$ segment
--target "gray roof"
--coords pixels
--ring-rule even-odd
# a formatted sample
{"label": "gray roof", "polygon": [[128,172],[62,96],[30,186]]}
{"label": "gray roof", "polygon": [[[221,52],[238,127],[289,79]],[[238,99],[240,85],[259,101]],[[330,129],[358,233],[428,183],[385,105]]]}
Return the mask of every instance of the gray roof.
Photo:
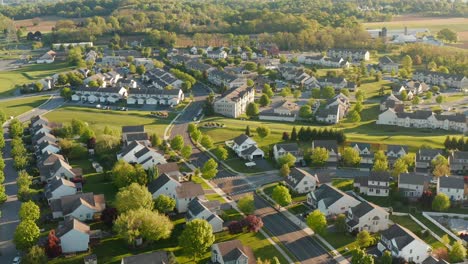
{"label": "gray roof", "polygon": [[145,132],[139,132],[135,133],[127,133],[123,136],[126,142],[134,141],[144,141],[149,140],[149,137],[147,133]]}
{"label": "gray roof", "polygon": [[204,195],[204,192],[202,187],[201,184],[197,184],[193,182],[182,182],[176,189],[177,197],[180,198],[191,198],[198,197]]}
{"label": "gray roof", "polygon": [[433,158],[440,154],[441,155],[443,154],[443,150],[441,149],[419,149],[417,153],[417,157],[428,157]]}
{"label": "gray roof", "polygon": [[420,240],[416,235],[407,229],[397,224],[393,224],[390,228],[381,232],[381,236],[389,240],[394,240],[399,251],[400,250],[401,250],[406,246],[415,240]]}
{"label": "gray roof", "polygon": [[373,204],[366,201],[361,201],[361,203],[351,208],[351,210],[353,214],[353,216],[359,218],[365,215],[377,207],[377,206]]}
{"label": "gray roof", "polygon": [[[322,200],[326,207],[328,207],[333,204],[347,194],[346,194],[340,190],[330,185],[326,184],[321,184],[314,192],[315,197],[317,201],[317,202]],[[354,199],[355,198],[349,197],[350,199]]]}
{"label": "gray roof", "polygon": [[436,119],[442,121],[447,120],[453,122],[462,123],[466,123],[467,119],[467,117],[463,114],[462,114],[456,113],[458,114],[443,115],[439,114],[435,115]]}
{"label": "gray roof", "polygon": [[429,257],[425,259],[422,263],[423,264],[448,264],[450,263],[442,259],[439,260],[432,256],[429,256]]}
{"label": "gray roof", "polygon": [[455,151],[451,154],[453,154],[453,158],[456,159],[468,160],[468,151]]}
{"label": "gray roof", "polygon": [[339,107],[339,105],[335,105],[327,108],[319,108],[315,115],[318,117],[326,118],[330,115],[337,115]]}
{"label": "gray roof", "polygon": [[371,146],[372,145],[368,143],[354,142],[353,142],[349,144],[351,145],[349,146],[353,147],[357,146],[359,150],[364,150],[366,147],[370,152]]}
{"label": "gray roof", "polygon": [[194,217],[198,216],[199,214],[207,209],[198,198],[196,198],[189,202],[188,207],[188,212]]}
{"label": "gray roof", "polygon": [[122,126],[122,133],[130,133],[145,132],[145,130],[144,125],[137,125],[135,126]]}
{"label": "gray roof", "polygon": [[129,256],[122,258],[122,264],[165,264],[170,263],[169,260],[169,254],[165,251],[154,251],[156,252],[144,253],[140,254],[131,256]]}
{"label": "gray roof", "polygon": [[299,147],[297,143],[280,143],[275,145],[278,150],[282,149],[286,151],[287,152],[297,152],[299,151]]}
{"label": "gray roof", "polygon": [[242,145],[245,141],[249,139],[249,137],[247,135],[243,134],[240,135],[232,140],[238,145]]}
{"label": "gray roof", "polygon": [[439,177],[439,184],[441,188],[447,188],[464,189],[464,177],[450,176]]}
{"label": "gray roof", "polygon": [[218,246],[220,252],[219,252],[222,257],[223,261],[226,263],[235,263],[239,258],[242,254],[247,256],[248,258],[248,264],[255,264],[256,260],[252,250],[250,247],[244,246],[240,240],[229,240],[231,241],[227,241],[215,244],[216,245]]}
{"label": "gray roof", "polygon": [[313,148],[320,147],[326,148],[326,149],[330,151],[330,150],[334,150],[335,153],[338,153],[338,145],[336,140],[313,140],[312,143]]}
{"label": "gray roof", "polygon": [[403,145],[388,145],[387,148],[387,153],[391,151],[392,152],[396,153],[400,151],[402,148],[406,154],[407,152],[408,154],[408,147]]}
{"label": "gray roof", "polygon": [[401,173],[399,177],[399,183],[402,184],[422,185],[424,185],[425,181],[425,176],[420,174],[410,173]]}
{"label": "gray roof", "polygon": [[86,203],[90,205],[99,209],[101,204],[105,203],[104,195],[95,195],[92,193],[81,193],[77,194],[60,197],[62,198],[55,200],[51,201],[51,206],[52,212],[62,212],[64,216],[72,212],[82,204]]}
{"label": "gray roof", "polygon": [[250,155],[252,154],[259,149],[259,148],[253,145],[251,146],[250,147],[246,149],[241,152],[242,155]]}
{"label": "gray roof", "polygon": [[294,168],[291,168],[289,176],[285,178],[285,180],[290,186],[294,187],[299,183],[306,177],[314,177],[315,179],[315,176],[301,169],[293,167]]}
{"label": "gray roof", "polygon": [[148,189],[152,194],[159,190],[161,188],[167,183],[173,179],[168,176],[168,175],[164,173],[162,174],[154,180],[149,183],[148,185]]}
{"label": "gray roof", "polygon": [[411,112],[397,112],[396,114],[398,118],[405,118],[416,119],[425,120],[427,119],[434,114],[432,111],[426,110],[417,110],[419,111]]}
{"label": "gray roof", "polygon": [[133,141],[128,144],[128,145],[124,147],[120,153],[120,155],[124,156],[131,152],[133,149],[139,145],[140,145],[140,143],[136,141]]}
{"label": "gray roof", "polygon": [[391,177],[390,173],[388,171],[380,172],[375,171],[371,171],[368,178],[369,181],[373,181],[388,182],[390,181],[390,177]]}
{"label": "gray roof", "polygon": [[51,192],[55,191],[58,188],[65,185],[76,189],[81,187],[81,184],[75,183],[72,182],[66,179],[59,177],[53,177],[49,183],[47,185],[45,189],[46,193],[46,197],[49,198],[51,197]]}
{"label": "gray roof", "polygon": [[379,60],[379,63],[384,64],[394,64],[393,60],[389,57],[387,56],[383,56],[385,57],[381,57]]}

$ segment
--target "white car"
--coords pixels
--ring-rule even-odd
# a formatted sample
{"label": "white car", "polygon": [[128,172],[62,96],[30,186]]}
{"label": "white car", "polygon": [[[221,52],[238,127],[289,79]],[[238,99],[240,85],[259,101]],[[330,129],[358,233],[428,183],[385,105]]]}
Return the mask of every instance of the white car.
{"label": "white car", "polygon": [[21,262],[21,257],[17,256],[13,259],[13,264],[20,264]]}
{"label": "white car", "polygon": [[100,106],[102,105],[98,104],[97,103],[96,108],[100,109],[102,107]]}

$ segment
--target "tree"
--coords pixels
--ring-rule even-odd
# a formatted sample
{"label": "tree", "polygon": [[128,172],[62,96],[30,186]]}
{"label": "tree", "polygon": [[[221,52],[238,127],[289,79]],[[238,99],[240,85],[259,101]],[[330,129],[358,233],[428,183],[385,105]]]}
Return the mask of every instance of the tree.
{"label": "tree", "polygon": [[392,258],[393,260],[391,252],[387,250],[385,250],[380,260],[380,263],[383,264],[392,264]]}
{"label": "tree", "polygon": [[291,196],[287,187],[279,185],[277,185],[273,190],[272,194],[272,198],[277,204],[281,206],[285,206],[289,205],[292,201],[292,200]]}
{"label": "tree", "polygon": [[10,134],[13,138],[20,137],[23,135],[24,129],[23,124],[16,118],[15,118],[10,121]]}
{"label": "tree", "polygon": [[26,264],[45,264],[48,262],[48,258],[45,253],[44,249],[39,246],[35,245],[28,251],[28,253],[21,259],[21,263]]}
{"label": "tree", "polygon": [[212,152],[218,159],[222,160],[226,160],[228,157],[228,152],[224,146],[217,146]]}
{"label": "tree", "polygon": [[193,141],[197,142],[197,144],[200,140],[202,136],[202,132],[199,130],[198,129],[194,130],[194,131],[190,133],[190,135]]}
{"label": "tree", "polygon": [[136,66],[133,64],[132,63],[129,67],[128,71],[130,72],[128,73],[135,74],[136,72]]}
{"label": "tree", "polygon": [[365,250],[361,249],[359,247],[355,249],[354,249],[352,253],[352,255],[351,264],[374,264],[374,260],[372,256],[367,254],[366,254]]}
{"label": "tree", "polygon": [[285,98],[291,95],[292,93],[290,88],[288,87],[286,87],[282,89],[280,93],[280,95],[284,98]]}
{"label": "tree", "polygon": [[357,244],[362,247],[366,248],[372,245],[374,240],[370,234],[367,230],[362,230],[364,231],[359,232],[356,239]]}
{"label": "tree", "polygon": [[34,221],[30,220],[25,220],[20,222],[18,226],[16,228],[14,235],[14,242],[16,246],[16,248],[20,250],[25,251],[32,247],[32,246],[36,244],[40,234],[40,232],[39,228]]}
{"label": "tree", "polygon": [[185,159],[189,159],[192,153],[192,147],[188,145],[187,145],[183,147],[180,152],[181,152],[181,156]]}
{"label": "tree", "polygon": [[299,110],[299,116],[302,118],[310,118],[312,115],[312,110],[310,105],[303,105]]}
{"label": "tree", "polygon": [[280,166],[287,165],[290,167],[294,166],[294,165],[296,162],[296,157],[290,153],[288,153],[278,158],[278,161],[277,161]]}
{"label": "tree", "polygon": [[257,127],[256,131],[258,135],[262,138],[263,138],[267,137],[270,133],[270,131],[269,127],[265,126],[260,126],[258,127]]}
{"label": "tree", "polygon": [[66,100],[70,100],[72,95],[72,92],[70,88],[68,87],[66,87],[62,89],[60,93],[60,95],[66,99]]}
{"label": "tree", "polygon": [[110,227],[112,227],[114,223],[117,218],[118,214],[117,209],[113,207],[106,207],[101,214],[100,219],[104,224]]}
{"label": "tree", "polygon": [[212,138],[208,135],[204,134],[205,135],[202,135],[200,142],[201,145],[207,149],[209,149],[213,148],[214,145],[213,142]]}
{"label": "tree", "polygon": [[246,115],[250,117],[253,117],[258,115],[259,113],[259,108],[257,104],[253,102],[252,102],[248,104],[246,110]]}
{"label": "tree", "polygon": [[446,211],[450,206],[451,205],[449,197],[443,193],[440,193],[436,195],[432,203],[432,208],[433,210],[443,212],[441,211]]}
{"label": "tree", "polygon": [[302,95],[301,91],[298,89],[296,89],[295,91],[294,89],[293,96],[296,100],[300,98]]}
{"label": "tree", "polygon": [[118,160],[115,164],[112,170],[113,180],[115,185],[119,188],[128,186],[132,183],[137,183],[141,185],[146,185],[148,180],[147,174],[146,173],[140,164],[135,165],[135,167],[128,163],[124,160]]}
{"label": "tree", "polygon": [[395,162],[393,166],[393,168],[391,173],[393,177],[398,177],[401,173],[405,173],[408,172],[408,165],[403,158],[398,158]]}
{"label": "tree", "polygon": [[411,57],[409,55],[405,55],[402,60],[401,63],[403,67],[407,72],[411,72],[412,70],[413,65],[413,61]]}
{"label": "tree", "polygon": [[359,113],[361,113],[363,109],[363,107],[362,102],[358,101],[354,106],[354,110]]}
{"label": "tree", "polygon": [[218,166],[217,162],[212,158],[210,158],[203,166],[201,169],[202,174],[203,178],[207,179],[211,179],[215,177],[218,172],[217,168]]}
{"label": "tree", "polygon": [[334,97],[335,96],[335,92],[334,88],[330,86],[327,86],[323,88],[321,92],[323,98],[328,99],[330,99]]}
{"label": "tree", "polygon": [[253,195],[249,194],[240,198],[238,202],[237,201],[237,205],[240,211],[246,215],[248,215],[253,214],[255,210],[254,199]]}
{"label": "tree", "polygon": [[48,236],[47,243],[45,247],[45,251],[48,257],[53,258],[58,256],[61,255],[62,251],[61,247],[60,246],[60,242],[59,238],[56,237],[56,234],[54,229],[53,229],[49,232]]}
{"label": "tree", "polygon": [[249,125],[246,126],[245,135],[246,135],[250,137],[251,135],[251,130]]}
{"label": "tree", "polygon": [[421,100],[419,97],[419,95],[418,97],[417,95],[413,97],[412,102],[413,105],[417,105],[420,104]]}
{"label": "tree", "polygon": [[289,164],[283,164],[280,169],[280,175],[285,177],[289,175],[290,173],[290,166],[287,165]]}
{"label": "tree", "polygon": [[311,155],[311,159],[313,164],[319,167],[323,166],[327,161],[329,158],[329,153],[327,149],[322,147],[317,147],[313,149]]}
{"label": "tree", "polygon": [[145,74],[146,70],[146,69],[144,65],[140,65],[136,67],[136,73],[140,75],[141,75]]}
{"label": "tree", "polygon": [[263,222],[261,218],[254,215],[249,215],[244,219],[244,223],[246,224],[248,231],[256,233],[263,227]]}
{"label": "tree", "polygon": [[133,183],[127,187],[121,188],[116,195],[115,202],[115,206],[119,213],[123,213],[131,210],[135,210],[141,208],[152,210],[154,205],[152,195],[145,186],[142,186],[136,183]]}
{"label": "tree", "polygon": [[187,223],[179,238],[179,244],[187,254],[193,256],[194,261],[195,260],[205,253],[212,245],[215,241],[215,237],[213,233],[211,225],[205,220],[199,219],[195,219]]}
{"label": "tree", "polygon": [[118,235],[126,239],[126,240],[130,245],[134,244],[137,238],[141,238],[150,241],[157,241],[163,239],[169,238],[172,232],[174,226],[168,217],[152,210],[143,208],[139,208],[139,209],[127,211],[119,215],[115,222],[113,229],[117,232]]}
{"label": "tree", "polygon": [[335,227],[339,233],[345,233],[347,230],[346,220],[346,216],[343,214],[339,214],[336,219],[335,223]]}
{"label": "tree", "polygon": [[176,135],[170,142],[171,148],[177,151],[180,151],[184,145],[184,140],[182,136],[180,135]]}
{"label": "tree", "polygon": [[432,172],[434,176],[439,177],[450,175],[450,169],[448,159],[441,155],[438,155],[435,159],[431,161],[431,164],[433,168],[433,170]]}
{"label": "tree", "polygon": [[354,110],[350,111],[348,115],[348,119],[350,122],[357,123],[361,121],[361,117],[359,113],[359,112],[355,111],[357,110]]}
{"label": "tree", "polygon": [[361,158],[358,151],[355,149],[351,147],[345,147],[341,156],[342,159],[345,166],[351,167],[355,167],[356,166],[360,163],[361,159]]}
{"label": "tree", "polygon": [[450,29],[446,28],[445,28],[441,30],[437,33],[437,38],[443,40],[447,42],[456,42],[458,41],[458,37],[456,32]]}
{"label": "tree", "polygon": [[270,98],[274,96],[274,93],[270,85],[268,84],[264,84],[264,86],[262,90],[262,93],[267,95]]}
{"label": "tree", "polygon": [[0,184],[0,205],[6,202],[8,198],[5,192],[5,186],[2,184]]}
{"label": "tree", "polygon": [[444,101],[444,97],[442,95],[438,95],[436,98],[436,102],[439,104],[442,104]]}
{"label": "tree", "polygon": [[449,257],[451,262],[456,263],[461,262],[465,259],[467,255],[467,251],[463,244],[462,245],[461,241],[456,241],[452,244],[452,248],[449,253]]}
{"label": "tree", "polygon": [[374,162],[373,169],[371,170],[378,172],[388,171],[388,162],[387,157],[385,154],[382,150],[378,150],[380,151],[375,152],[374,157]]}
{"label": "tree", "polygon": [[260,106],[264,107],[270,105],[271,103],[271,99],[267,96],[269,95],[263,94],[262,95],[259,100],[259,102]]}
{"label": "tree", "polygon": [[157,211],[161,213],[165,213],[173,211],[176,205],[176,203],[175,199],[163,194],[160,194],[154,201],[154,207]]}
{"label": "tree", "polygon": [[22,203],[19,212],[19,217],[21,221],[27,220],[36,221],[40,218],[40,210],[39,206],[34,203],[33,201],[29,201]]}
{"label": "tree", "polygon": [[307,216],[306,220],[307,226],[311,228],[314,232],[319,234],[321,235],[325,234],[327,226],[327,222],[326,217],[319,209],[315,210]]}

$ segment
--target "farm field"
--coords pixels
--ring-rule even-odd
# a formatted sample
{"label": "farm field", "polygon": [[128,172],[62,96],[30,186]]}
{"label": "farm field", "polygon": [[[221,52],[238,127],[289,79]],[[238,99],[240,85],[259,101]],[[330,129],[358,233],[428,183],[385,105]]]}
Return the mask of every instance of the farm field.
{"label": "farm field", "polygon": [[0,109],[4,111],[7,116],[7,117],[12,116],[17,116],[30,110],[40,105],[46,101],[49,97],[50,96],[45,95],[43,96],[39,96],[22,98],[13,100],[4,101],[0,101]]}
{"label": "farm field", "polygon": [[[34,32],[36,31],[40,31],[43,33],[52,31],[52,28],[56,26],[57,21],[62,20],[71,20],[76,22],[84,20],[85,19],[74,19],[66,18],[55,16],[44,16],[42,17],[30,19],[16,20],[15,23],[16,27],[25,27],[27,32],[26,33],[30,31]],[[34,25],[34,22],[37,22],[37,25]]]}
{"label": "farm field", "polygon": [[21,68],[10,71],[0,71],[0,97],[5,96],[11,95],[16,87],[20,85],[34,82],[43,78],[51,76],[56,73],[65,72],[72,69],[67,62],[63,62],[57,63],[55,62],[51,64],[35,64],[27,65]]}
{"label": "farm field", "polygon": [[105,110],[89,108],[69,106],[64,106],[45,115],[49,120],[56,122],[69,123],[73,119],[78,119],[87,122],[94,131],[99,134],[103,131],[106,126],[115,131],[120,132],[123,125],[145,125],[146,132],[152,133],[156,133],[160,136],[162,136],[166,127],[175,115],[169,115],[169,118],[165,119],[161,119],[150,116],[150,112],[144,111],[121,111]]}

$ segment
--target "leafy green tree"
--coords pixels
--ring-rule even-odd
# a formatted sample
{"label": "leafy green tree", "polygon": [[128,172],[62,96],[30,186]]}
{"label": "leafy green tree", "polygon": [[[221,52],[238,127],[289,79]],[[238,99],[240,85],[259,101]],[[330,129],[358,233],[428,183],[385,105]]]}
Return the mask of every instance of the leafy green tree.
{"label": "leafy green tree", "polygon": [[309,228],[311,228],[314,232],[319,234],[322,235],[326,233],[327,223],[326,217],[319,209],[315,210],[307,216],[306,221],[307,224]]}
{"label": "leafy green tree", "polygon": [[289,164],[283,164],[280,169],[280,175],[284,177],[288,176],[290,173],[290,166],[287,165]]}
{"label": "leafy green tree", "polygon": [[176,205],[176,203],[175,199],[163,194],[160,194],[154,201],[154,207],[157,211],[161,213],[165,213],[173,211]]}
{"label": "leafy green tree", "polygon": [[323,98],[327,99],[331,99],[332,98],[336,95],[335,92],[334,88],[330,86],[327,86],[323,88],[321,92]]}
{"label": "leafy green tree", "polygon": [[253,102],[252,102],[248,104],[246,110],[246,115],[250,117],[253,117],[258,115],[259,113],[259,108],[257,104]]}
{"label": "leafy green tree", "polygon": [[353,250],[352,255],[351,264],[374,264],[374,258],[370,255],[366,254],[365,250],[362,249],[358,247],[359,248],[357,248]]}
{"label": "leafy green tree", "polygon": [[431,161],[431,164],[433,168],[432,173],[434,176],[439,177],[450,175],[450,169],[448,160],[444,156],[438,155],[435,159]]}
{"label": "leafy green tree", "polygon": [[140,75],[142,75],[146,73],[146,69],[144,65],[140,65],[136,67],[136,73]]}
{"label": "leafy green tree", "polygon": [[259,100],[259,102],[260,106],[264,107],[270,105],[271,103],[271,99],[267,96],[269,95],[263,94],[262,95]]}
{"label": "leafy green tree", "polygon": [[358,151],[355,149],[351,147],[345,147],[341,156],[342,159],[345,166],[351,167],[355,167],[356,166],[361,162],[361,158]]}
{"label": "leafy green tree", "polygon": [[217,167],[218,167],[218,163],[212,158],[210,158],[203,166],[201,169],[202,174],[203,178],[207,179],[211,179],[215,177],[218,172]]}
{"label": "leafy green tree", "polygon": [[115,206],[119,213],[123,213],[131,210],[135,210],[141,208],[145,209],[152,210],[154,205],[152,195],[145,186],[142,186],[137,183],[132,183],[127,187],[121,188],[116,195],[115,202]]}
{"label": "leafy green tree", "polygon": [[70,100],[72,95],[72,92],[70,88],[69,87],[65,87],[61,90],[60,95],[63,97],[67,100]]}
{"label": "leafy green tree", "polygon": [[355,95],[356,100],[359,102],[363,102],[365,99],[365,95],[363,91],[362,90],[358,90]]}
{"label": "leafy green tree", "polygon": [[125,161],[123,160],[118,160],[115,164],[112,170],[113,180],[115,185],[119,188],[128,186],[132,183],[137,183],[141,185],[146,185],[148,178],[146,173],[140,164],[133,166]]}
{"label": "leafy green tree", "polygon": [[181,151],[181,155],[185,160],[186,158],[186,160],[190,158],[192,153],[192,147],[188,145],[186,145],[181,149],[180,153]]}
{"label": "leafy green tree", "polygon": [[26,251],[36,244],[38,240],[40,233],[39,227],[38,227],[34,221],[30,220],[25,220],[20,222],[15,231],[13,240],[15,244],[17,249],[24,251]]}
{"label": "leafy green tree", "polygon": [[445,100],[445,99],[442,95],[438,95],[436,98],[436,102],[439,104],[442,104]]}
{"label": "leafy green tree", "polygon": [[247,215],[253,214],[255,210],[254,199],[253,195],[249,194],[240,198],[238,202],[237,201],[237,205],[241,212]]}
{"label": "leafy green tree", "polygon": [[446,211],[448,210],[451,204],[450,201],[449,197],[443,193],[440,193],[436,195],[432,203],[432,208],[433,210],[441,212]]}
{"label": "leafy green tree", "polygon": [[218,159],[222,160],[226,160],[228,157],[228,152],[224,146],[217,146],[212,152]]}
{"label": "leafy green tree", "polygon": [[417,105],[420,104],[421,100],[419,97],[419,95],[418,97],[417,95],[413,97],[412,102],[413,105]]}
{"label": "leafy green tree", "polygon": [[205,135],[202,135],[200,142],[201,145],[207,149],[209,149],[213,148],[214,144],[212,139],[209,135],[203,134]]}
{"label": "leafy green tree", "polygon": [[205,220],[200,219],[196,219],[187,223],[182,233],[179,237],[179,244],[187,254],[192,256],[194,261],[195,260],[200,257],[211,247],[215,240],[215,236],[213,235],[213,231],[211,225]]}
{"label": "leafy green tree", "polygon": [[372,245],[374,240],[370,234],[367,230],[362,230],[364,231],[359,232],[356,239],[357,244],[361,246],[362,247],[366,248]]}
{"label": "leafy green tree", "polygon": [[262,93],[266,95],[270,98],[272,98],[274,95],[274,93],[270,85],[268,84],[264,84],[264,86],[262,90]]}
{"label": "leafy green tree", "polygon": [[408,172],[408,165],[403,158],[398,158],[395,162],[393,166],[393,168],[391,173],[393,177],[398,177],[401,173],[405,173]]}
{"label": "leafy green tree", "polygon": [[270,133],[270,131],[269,127],[265,126],[258,126],[256,130],[258,135],[262,138],[263,138],[267,137]]}
{"label": "leafy green tree", "polygon": [[280,166],[287,165],[290,167],[294,166],[294,165],[296,162],[296,157],[290,153],[288,153],[278,158],[278,161],[277,161]]}
{"label": "leafy green tree", "polygon": [[374,165],[372,170],[375,171],[388,171],[388,162],[387,157],[383,151],[382,150],[378,150],[380,151],[375,152],[374,157]]}
{"label": "leafy green tree", "polygon": [[383,254],[380,260],[380,263],[383,264],[392,264],[392,259],[393,261],[392,255],[390,251],[386,250]]}
{"label": "leafy green tree", "polygon": [[303,105],[299,110],[299,116],[302,118],[310,118],[312,115],[312,110],[310,105]]}
{"label": "leafy green tree", "polygon": [[281,206],[285,206],[289,205],[292,201],[292,200],[291,196],[287,187],[279,185],[277,185],[273,190],[272,194],[272,198],[277,204]]}
{"label": "leafy green tree", "polygon": [[184,145],[184,140],[182,136],[180,135],[176,135],[170,142],[171,148],[177,151],[180,151]]}
{"label": "leafy green tree", "polygon": [[348,119],[350,122],[357,123],[361,121],[361,117],[359,113],[359,112],[355,111],[357,110],[354,110],[350,111],[348,115]]}
{"label": "leafy green tree", "polygon": [[23,136],[24,128],[23,124],[16,118],[15,118],[10,121],[10,135],[14,138],[18,137],[22,137]]}
{"label": "leafy green tree", "polygon": [[291,89],[288,87],[286,87],[282,89],[280,93],[280,95],[284,98],[285,98],[291,95],[292,93]]}
{"label": "leafy green tree", "polygon": [[327,161],[329,158],[329,153],[327,149],[322,147],[317,147],[313,149],[311,155],[311,159],[313,164],[320,167],[324,165]]}
{"label": "leafy green tree", "polygon": [[293,96],[296,100],[300,98],[302,95],[301,91],[297,89],[295,91],[294,89]]}
{"label": "leafy green tree", "polygon": [[36,221],[40,218],[40,210],[39,206],[34,203],[33,201],[29,201],[22,203],[19,212],[19,217],[21,221],[27,220]]}
{"label": "leafy green tree", "polygon": [[405,55],[402,60],[401,63],[403,67],[407,72],[411,72],[412,70],[413,65],[413,61],[411,57],[409,55]]}
{"label": "leafy green tree", "polygon": [[354,111],[359,112],[357,113],[361,113],[363,109],[363,107],[362,102],[358,101],[354,106]]}
{"label": "leafy green tree", "polygon": [[172,232],[174,225],[168,217],[152,210],[143,208],[139,208],[139,209],[127,211],[119,215],[114,224],[114,230],[117,234],[125,239],[130,245],[134,245],[137,238],[141,238],[150,241],[156,241],[169,238]]}
{"label": "leafy green tree", "polygon": [[197,144],[200,140],[202,136],[202,132],[199,130],[198,129],[194,130],[194,131],[190,133],[190,135],[193,141],[197,142]]}
{"label": "leafy green tree", "polygon": [[130,65],[128,71],[129,69],[129,73],[134,74],[136,73],[136,66],[133,64]]}
{"label": "leafy green tree", "polygon": [[449,257],[451,262],[456,263],[461,262],[465,259],[467,255],[467,251],[466,249],[460,241],[456,241],[452,244],[452,248],[449,253]]}
{"label": "leafy green tree", "polygon": [[342,233],[346,233],[347,229],[346,220],[346,216],[343,214],[339,214],[336,219],[335,224],[335,228],[336,228],[338,232]]}
{"label": "leafy green tree", "polygon": [[443,28],[445,29],[441,29],[437,34],[437,38],[443,40],[447,42],[451,42],[454,43],[458,41],[458,39],[457,32],[454,31],[448,28]]}
{"label": "leafy green tree", "polygon": [[48,258],[46,254],[45,255],[45,250],[41,247],[37,245],[35,245],[31,247],[26,255],[25,254],[21,260],[21,264],[45,264],[48,262]]}
{"label": "leafy green tree", "polygon": [[0,184],[0,205],[6,202],[8,198],[5,192],[5,186],[2,184]]}

